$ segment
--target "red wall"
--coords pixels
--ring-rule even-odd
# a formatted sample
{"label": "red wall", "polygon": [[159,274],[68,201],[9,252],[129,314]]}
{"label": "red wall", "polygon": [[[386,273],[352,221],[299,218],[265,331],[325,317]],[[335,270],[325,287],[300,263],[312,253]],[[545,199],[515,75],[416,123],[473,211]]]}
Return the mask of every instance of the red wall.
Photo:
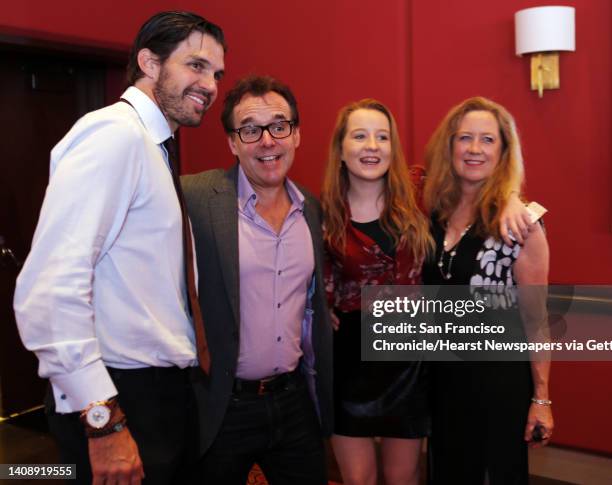
{"label": "red wall", "polygon": [[[515,115],[522,137],[526,162],[528,195],[551,210],[546,219],[552,255],[551,281],[569,283],[612,284],[612,1],[602,0],[548,1],[544,0],[492,2],[488,0],[312,0],[308,2],[286,2],[282,5],[244,0],[205,2],[193,0],[168,0],[84,2],[77,0],[38,1],[20,0],[0,11],[0,25],[62,36],[73,42],[129,45],[142,22],[154,12],[167,9],[193,9],[223,26],[230,47],[226,60],[227,76],[221,86],[221,95],[238,78],[250,72],[271,74],[290,84],[298,97],[302,119],[302,141],[291,176],[318,193],[329,140],[337,110],[346,102],[364,97],[375,97],[388,104],[396,116],[409,159],[420,164],[425,143],[442,116],[452,106],[468,96],[483,95],[502,103]],[[612,453],[610,410],[612,406],[612,390],[608,379],[612,366],[598,363],[555,365],[552,384],[559,426],[555,442]],[[513,13],[522,8],[550,4],[576,6],[577,52],[561,54],[561,90],[545,92],[543,100],[529,89],[529,59],[514,56]],[[200,128],[182,130],[182,148],[187,173],[233,164],[219,121],[220,101],[216,102]],[[585,407],[591,396],[595,403]]]}
{"label": "red wall", "polygon": [[[432,131],[449,107],[470,96],[481,95],[489,97],[506,106],[516,119],[522,139],[527,175],[527,195],[549,209],[546,222],[551,252],[551,283],[612,284],[612,3],[608,0],[584,0],[566,1],[518,0],[499,2],[484,0],[429,0],[412,2],[412,22],[410,32],[412,87],[410,102],[414,118],[411,152],[413,161],[421,161],[424,147]],[[610,410],[612,406],[612,362],[575,363],[560,362],[553,365],[551,387],[556,423],[554,443],[612,453]],[[514,56],[513,13],[521,8],[546,5],[570,5],[576,7],[576,52],[560,53],[561,90],[545,91],[543,99],[529,89],[529,59]]]}
{"label": "red wall", "polygon": [[[467,0],[461,1],[429,0],[413,2],[412,51],[414,130],[413,160],[420,160],[424,145],[437,123],[450,106],[469,96],[480,95],[490,97],[504,105],[514,114],[522,137],[526,166],[528,196],[551,210],[546,220],[551,251],[551,281],[557,283],[612,284],[612,2],[605,0],[548,1],[536,0],[517,0],[492,3],[486,0]],[[529,59],[514,56],[513,13],[523,8],[547,4],[576,6],[576,52],[560,53],[561,90],[545,91],[543,99],[529,89]]]}
{"label": "red wall", "polygon": [[[224,91],[237,79],[248,73],[270,74],[289,84],[295,92],[300,108],[302,140],[291,175],[318,194],[330,136],[338,109],[349,101],[368,96],[377,97],[392,106],[397,116],[403,134],[409,131],[406,114],[408,109],[407,92],[403,88],[407,82],[406,6],[402,1],[388,2],[386,8],[375,9],[365,3],[348,0],[317,0],[285,3],[282,8],[262,8],[265,4],[242,0],[238,0],[229,9],[226,2],[213,2],[205,8],[205,14],[223,26],[229,42],[229,52],[226,59],[227,76],[223,83]],[[217,104],[203,130],[183,130],[185,153],[190,161],[187,170],[192,171],[233,164],[233,160],[225,143],[218,143],[224,137],[218,121],[221,102]],[[239,11],[241,21],[236,20]],[[209,131],[213,125],[213,137]]]}
{"label": "red wall", "polygon": [[[291,175],[318,194],[330,134],[338,108],[349,101],[368,96],[379,98],[393,109],[399,124],[409,159],[420,164],[427,139],[448,108],[470,95],[486,95],[505,105],[516,117],[524,145],[529,196],[551,210],[546,219],[552,255],[551,280],[556,283],[612,284],[612,41],[612,3],[608,0],[543,1],[517,0],[495,3],[495,9],[489,0],[368,1],[320,0],[288,3],[281,9],[245,0],[211,2],[204,6],[197,0],[176,0],[88,2],[65,0],[50,3],[31,0],[23,0],[0,12],[0,25],[57,34],[73,41],[129,45],[142,20],[160,9],[194,9],[224,27],[230,48],[226,60],[227,76],[221,87],[221,96],[236,79],[250,72],[273,74],[292,86],[299,100],[302,119],[302,143]],[[529,88],[529,59],[514,56],[513,13],[521,8],[545,4],[573,4],[576,8],[577,52],[561,54],[561,90],[547,91],[541,100]],[[220,100],[212,109],[199,129],[182,130],[182,145],[187,173],[233,164],[219,121]]]}

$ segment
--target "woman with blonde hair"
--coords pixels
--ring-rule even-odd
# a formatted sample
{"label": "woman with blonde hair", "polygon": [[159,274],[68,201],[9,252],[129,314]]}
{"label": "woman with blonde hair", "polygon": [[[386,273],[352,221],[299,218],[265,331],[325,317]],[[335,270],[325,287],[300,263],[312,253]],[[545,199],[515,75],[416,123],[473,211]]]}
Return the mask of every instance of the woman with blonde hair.
{"label": "woman with blonde hair", "polygon": [[[548,246],[541,224],[533,224],[523,246],[510,247],[500,239],[500,211],[523,180],[524,174],[520,143],[514,120],[505,108],[485,97],[469,98],[451,109],[434,133],[426,149],[427,178],[424,191],[424,203],[431,215],[432,233],[437,248],[423,267],[423,282],[432,285],[484,285],[483,291],[494,287],[496,295],[518,286],[547,284],[549,260]],[[491,485],[528,483],[527,444],[538,442],[546,444],[552,435],[553,423],[548,388],[550,361],[539,359],[528,362],[442,362],[432,366],[432,437],[430,441],[432,484],[483,483],[486,475]],[[505,321],[518,321],[522,338],[527,338],[546,322],[545,299],[521,298],[519,294],[518,308],[509,308]]]}
{"label": "woman with blonde hair", "polygon": [[420,283],[421,263],[432,246],[427,221],[418,207],[419,189],[423,174],[422,169],[408,169],[402,152],[395,120],[387,107],[374,99],[364,99],[348,105],[340,110],[332,138],[322,193],[322,203],[324,214],[324,235],[328,253],[327,291],[334,309],[333,318],[336,323],[334,354],[335,427],[332,444],[345,484],[377,484],[376,456],[374,437],[381,437],[383,475],[388,485],[418,484],[418,462],[422,438],[428,435],[430,426],[426,372],[422,362],[360,362],[361,288],[366,285],[388,284],[403,285]]}

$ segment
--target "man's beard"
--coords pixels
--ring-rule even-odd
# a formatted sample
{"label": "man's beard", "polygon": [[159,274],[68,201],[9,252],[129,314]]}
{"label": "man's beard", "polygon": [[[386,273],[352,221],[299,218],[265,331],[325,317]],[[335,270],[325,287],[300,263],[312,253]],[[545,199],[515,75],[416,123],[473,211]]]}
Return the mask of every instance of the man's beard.
{"label": "man's beard", "polygon": [[[210,95],[206,92],[200,89],[194,88],[188,88],[180,93],[176,93],[176,88],[174,87],[166,70],[162,67],[159,79],[154,88],[153,93],[156,101],[162,112],[169,121],[173,121],[180,126],[196,127],[200,125],[202,118],[204,114],[210,106],[211,102]],[[197,93],[205,98],[201,113],[196,111],[188,104],[192,103],[184,98],[191,91]]]}

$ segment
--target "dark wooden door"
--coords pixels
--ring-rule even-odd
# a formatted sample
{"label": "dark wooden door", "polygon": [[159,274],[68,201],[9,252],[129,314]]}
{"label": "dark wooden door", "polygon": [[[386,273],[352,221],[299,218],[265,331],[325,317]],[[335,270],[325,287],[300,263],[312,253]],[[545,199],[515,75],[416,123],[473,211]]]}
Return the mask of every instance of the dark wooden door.
{"label": "dark wooden door", "polygon": [[105,104],[106,77],[107,65],[67,59],[57,55],[0,51],[0,126],[2,159],[0,173],[0,282],[0,415],[4,416],[23,411],[42,403],[45,383],[37,377],[37,358],[23,347],[18,335],[12,307],[15,280],[19,270],[19,265],[27,256],[38,218],[49,176],[49,156],[51,148],[60,140],[80,116]]}

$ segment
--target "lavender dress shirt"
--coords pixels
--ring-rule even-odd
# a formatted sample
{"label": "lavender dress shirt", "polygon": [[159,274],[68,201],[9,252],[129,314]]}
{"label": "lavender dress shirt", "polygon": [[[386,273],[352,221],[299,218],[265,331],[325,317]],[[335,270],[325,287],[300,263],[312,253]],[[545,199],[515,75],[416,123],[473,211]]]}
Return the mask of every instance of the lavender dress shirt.
{"label": "lavender dress shirt", "polygon": [[238,178],[238,220],[240,299],[240,338],[237,377],[250,380],[259,379],[295,370],[302,355],[301,336],[309,286],[312,280],[314,268],[314,255],[311,235],[303,214],[304,196],[292,182],[287,179],[286,188],[292,204],[278,235],[256,211],[257,196],[240,166]]}

